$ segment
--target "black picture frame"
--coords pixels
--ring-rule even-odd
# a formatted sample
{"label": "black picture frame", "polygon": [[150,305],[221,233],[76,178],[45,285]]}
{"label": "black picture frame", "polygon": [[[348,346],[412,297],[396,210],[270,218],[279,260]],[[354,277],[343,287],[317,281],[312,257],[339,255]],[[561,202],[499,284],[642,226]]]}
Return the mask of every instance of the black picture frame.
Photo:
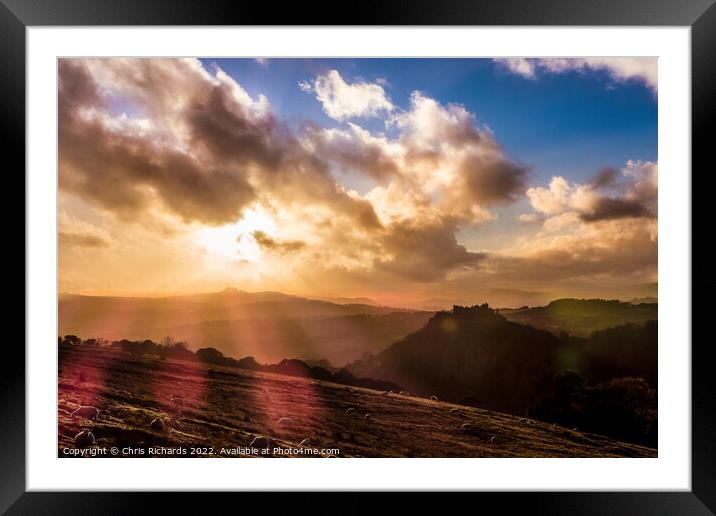
{"label": "black picture frame", "polygon": [[[287,3],[180,0],[0,0],[0,121],[5,163],[15,163],[14,170],[25,170],[25,31],[28,26],[133,25],[414,25],[690,26],[692,51],[692,169],[701,169],[699,193],[707,192],[710,168],[707,164],[716,117],[714,95],[716,79],[716,8],[713,0],[674,2],[666,0],[584,0],[578,3],[561,0],[492,0],[478,3],[467,0],[401,0],[363,3],[348,14],[337,2]],[[691,492],[479,493],[479,503],[498,504],[501,511],[523,510],[541,514],[572,513],[597,514],[713,514],[716,510],[716,397],[712,342],[692,339],[692,488]],[[0,375],[0,396],[3,416],[0,425],[0,512],[11,514],[128,514],[150,508],[158,497],[167,513],[171,506],[181,507],[183,512],[225,502],[231,494],[206,494],[189,497],[183,493],[113,493],[25,492],[25,433],[25,352],[20,346],[6,341],[4,374]],[[353,495],[341,502],[341,513],[361,513],[383,503],[372,499],[379,494]],[[706,269],[706,259],[692,254],[692,272],[705,280],[697,282],[702,289],[716,286],[713,273]],[[303,500],[271,494],[271,505],[274,510],[316,503],[304,499],[311,494],[298,494]],[[427,510],[435,502],[437,511],[445,508],[443,502],[427,501],[423,495],[415,494],[411,500]],[[692,320],[706,317],[710,306],[692,301]],[[241,494],[243,508],[248,495],[261,504],[256,495]],[[694,227],[702,219],[692,212]],[[689,342],[670,344],[688,346]]]}

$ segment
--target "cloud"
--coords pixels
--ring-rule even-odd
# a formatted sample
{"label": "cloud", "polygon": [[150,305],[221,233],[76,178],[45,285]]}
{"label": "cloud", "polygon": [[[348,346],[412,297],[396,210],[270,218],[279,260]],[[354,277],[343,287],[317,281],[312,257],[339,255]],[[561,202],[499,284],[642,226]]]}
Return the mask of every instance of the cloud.
{"label": "cloud", "polygon": [[305,242],[294,240],[288,240],[280,241],[269,236],[264,231],[255,231],[251,234],[258,245],[262,248],[277,252],[281,254],[289,253],[303,249],[306,245]]}
{"label": "cloud", "polygon": [[618,175],[618,171],[612,167],[605,167],[599,171],[589,180],[589,184],[595,189],[606,188],[614,185]]}
{"label": "cloud", "polygon": [[418,281],[430,281],[444,277],[447,271],[452,271],[458,268],[467,269],[474,269],[485,257],[484,253],[471,252],[457,242],[454,232],[456,228],[447,226],[439,223],[428,226],[413,225],[409,222],[401,222],[393,225],[383,241],[383,248],[387,253],[387,257],[380,257],[375,260],[374,266],[379,270],[387,271],[395,275]]}
{"label": "cloud", "polygon": [[536,77],[536,67],[535,60],[532,60],[524,58],[496,58],[494,61],[514,73],[530,79]]}
{"label": "cloud", "polygon": [[589,222],[601,220],[616,219],[634,217],[638,218],[651,216],[648,210],[639,200],[633,199],[625,199],[605,197],[597,197],[594,201],[589,211],[580,215],[583,220]]}
{"label": "cloud", "polygon": [[[275,281],[273,289],[287,283],[349,285],[357,289],[410,288],[442,280],[459,286],[531,281],[564,277],[611,274],[649,276],[655,267],[657,165],[630,161],[622,170],[604,169],[581,185],[557,176],[548,185],[527,189],[530,167],[507,156],[494,134],[463,105],[442,103],[416,90],[405,108],[394,107],[379,84],[349,83],[330,72],[301,87],[315,94],[332,117],[346,122],[332,128],[305,122],[295,130],[276,116],[266,96],[253,96],[218,67],[206,68],[196,59],[61,59],[59,66],[60,189],[95,214],[123,244],[115,246],[108,230],[61,223],[60,238],[65,254],[64,266],[78,259],[95,275],[106,274],[107,266],[123,268],[121,282],[128,282],[141,262],[135,235],[155,235],[156,252],[147,253],[161,281],[170,284],[177,279],[161,265],[170,260],[182,281],[213,285],[230,277],[264,289],[264,281]],[[496,219],[496,210],[526,197],[534,211],[521,215],[521,231],[534,233],[507,249],[488,252],[460,241],[459,235]],[[254,263],[223,263],[207,273],[201,266],[208,254],[188,237],[212,226],[228,229],[228,248],[250,243],[259,259]],[[385,132],[367,130],[351,118],[383,116]],[[264,226],[241,225],[241,231],[231,230],[251,212],[271,221]],[[114,263],[90,264],[106,245],[113,246]],[[356,176],[362,180],[360,193],[345,185]],[[85,285],[84,273],[75,272],[72,282]],[[172,227],[172,235],[159,235],[158,225]],[[183,253],[171,255],[179,244]]]}
{"label": "cloud", "polygon": [[384,136],[375,136],[354,123],[348,123],[349,130],[321,128],[314,125],[306,125],[301,134],[302,141],[306,149],[332,163],[336,169],[344,172],[357,171],[382,182],[400,173],[399,169],[401,165],[400,161],[403,150],[397,143],[391,142]]}
{"label": "cloud", "polygon": [[330,70],[324,74],[320,75],[310,82],[298,82],[302,91],[314,93],[328,116],[336,120],[341,121],[356,117],[375,117],[385,113],[389,113],[395,108],[381,85],[376,83],[359,82],[347,83],[336,70]]}
{"label": "cloud", "polygon": [[519,245],[490,255],[485,267],[491,273],[482,277],[485,281],[494,282],[497,277],[503,284],[524,285],[535,285],[552,288],[557,288],[556,282],[580,281],[584,283],[610,280],[634,283],[656,280],[658,246],[657,235],[657,221],[650,219],[636,218],[604,219],[591,223],[586,223],[573,213],[567,213],[544,221],[543,229],[534,236],[523,240]]}
{"label": "cloud", "polygon": [[541,73],[557,74],[572,71],[584,72],[589,70],[596,71],[606,71],[615,82],[623,82],[634,80],[642,82],[656,94],[658,90],[658,62],[656,58],[648,57],[590,57],[588,58],[502,58],[493,60],[506,69],[528,79],[534,79]]}
{"label": "cloud", "polygon": [[72,246],[82,248],[107,248],[112,245],[113,240],[107,231],[94,225],[76,218],[68,215],[64,212],[61,212],[58,217],[58,242],[59,246]]}
{"label": "cloud", "polygon": [[355,245],[374,250],[371,266],[378,270],[415,281],[430,281],[458,270],[477,269],[484,258],[484,254],[471,251],[457,242],[455,234],[461,228],[477,225],[494,219],[489,207],[511,203],[524,194],[528,168],[507,158],[489,129],[478,125],[474,116],[462,106],[455,104],[443,105],[419,92],[413,92],[409,109],[389,118],[388,123],[398,131],[393,138],[372,133],[350,122],[347,130],[307,127],[299,138],[308,150],[325,158],[334,169],[360,171],[379,182],[362,196],[375,210],[383,229],[372,235],[368,242],[354,241]]}
{"label": "cloud", "polygon": [[482,268],[490,272],[482,279],[493,282],[497,278],[517,284],[529,284],[556,289],[554,282],[582,282],[583,286],[591,282],[618,281],[635,283],[656,281],[658,248],[657,197],[658,164],[651,162],[630,161],[619,171],[609,168],[602,169],[584,184],[572,183],[562,177],[553,177],[547,187],[535,187],[527,190],[527,196],[535,211],[518,217],[522,222],[542,225],[536,234],[524,237],[511,246],[490,254]]}
{"label": "cloud", "polygon": [[387,123],[398,131],[393,139],[381,134],[373,134],[355,124],[349,123],[349,130],[306,128],[299,139],[307,150],[323,157],[333,168],[361,171],[381,183],[364,196],[369,200],[384,223],[403,218],[448,219],[464,224],[478,223],[493,218],[487,209],[492,206],[511,203],[524,193],[528,167],[508,159],[488,128],[478,126],[474,116],[461,105],[451,104],[445,106],[419,92],[411,94],[410,109],[390,118]]}
{"label": "cloud", "polygon": [[[368,204],[352,198],[332,180],[323,161],[306,152],[289,130],[275,118],[266,97],[251,98],[244,89],[220,69],[210,75],[196,59],[101,59],[73,60],[62,59],[59,66],[59,123],[60,187],[126,219],[138,220],[158,206],[186,221],[217,225],[236,221],[246,208],[267,194],[332,206],[337,212],[356,217],[364,225],[378,224]],[[113,104],[118,98],[131,105],[138,114],[130,117],[113,113]]]}
{"label": "cloud", "polygon": [[[629,161],[621,173],[624,179],[621,183],[617,182],[618,171],[610,168],[604,168],[585,184],[570,183],[561,176],[553,177],[548,187],[534,187],[527,190],[527,196],[533,208],[540,214],[546,216],[555,216],[570,212],[575,214],[586,222],[593,222],[602,220],[628,218],[656,218],[657,210],[657,183],[658,167],[656,163]],[[605,195],[597,191],[610,187],[618,192],[617,196]]]}

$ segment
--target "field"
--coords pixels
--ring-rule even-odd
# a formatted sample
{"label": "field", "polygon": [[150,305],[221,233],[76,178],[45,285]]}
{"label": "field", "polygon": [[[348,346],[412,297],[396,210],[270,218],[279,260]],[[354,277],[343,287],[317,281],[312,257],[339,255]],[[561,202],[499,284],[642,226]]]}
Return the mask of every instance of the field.
{"label": "field", "polygon": [[[203,456],[244,456],[231,454],[249,446],[256,437],[265,436],[271,440],[271,449],[294,450],[289,456],[305,456],[312,449],[317,456],[362,457],[656,457],[656,450],[524,418],[402,394],[384,392],[300,378],[217,367],[192,362],[133,355],[115,349],[77,346],[59,350],[58,415],[58,456],[64,457],[75,448],[74,436],[83,428],[91,428],[99,448],[134,448],[133,457],[149,456],[149,450],[163,447],[169,449],[185,448],[189,457],[192,448],[202,449]],[[91,405],[100,410],[96,421],[70,416],[79,405]],[[149,426],[156,417],[167,422],[164,431],[156,431]],[[182,398],[183,406],[173,402],[171,398]],[[164,456],[177,457],[166,450]]]}

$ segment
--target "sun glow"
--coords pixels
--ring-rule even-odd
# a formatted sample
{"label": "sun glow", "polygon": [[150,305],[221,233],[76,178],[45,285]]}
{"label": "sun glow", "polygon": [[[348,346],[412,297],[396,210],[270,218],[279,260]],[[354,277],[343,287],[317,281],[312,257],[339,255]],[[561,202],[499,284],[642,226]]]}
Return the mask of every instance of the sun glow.
{"label": "sun glow", "polygon": [[262,251],[253,234],[256,230],[272,236],[276,230],[275,222],[265,211],[258,208],[253,208],[246,211],[242,219],[235,223],[216,227],[207,227],[198,231],[196,237],[196,241],[209,255],[234,260],[244,260],[250,262],[256,262],[262,257]]}

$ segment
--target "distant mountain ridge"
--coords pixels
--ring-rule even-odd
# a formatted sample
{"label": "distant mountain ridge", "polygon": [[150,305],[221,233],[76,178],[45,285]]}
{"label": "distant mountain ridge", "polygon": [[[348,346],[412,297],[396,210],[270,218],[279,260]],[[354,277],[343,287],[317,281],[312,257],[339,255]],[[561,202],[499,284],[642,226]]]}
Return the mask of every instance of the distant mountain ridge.
{"label": "distant mountain ridge", "polygon": [[541,329],[549,331],[557,335],[563,332],[577,336],[587,336],[596,331],[627,324],[643,324],[650,320],[656,320],[658,316],[658,303],[644,303],[636,304],[614,300],[565,298],[552,301],[547,306],[501,311],[505,318],[511,321],[529,325]]}
{"label": "distant mountain ridge", "polygon": [[267,362],[279,360],[287,356],[303,359],[327,359],[336,364],[343,364],[357,358],[365,351],[379,351],[405,335],[423,326],[433,313],[355,303],[341,304],[272,292],[249,293],[235,289],[226,289],[219,292],[156,298],[147,298],[61,295],[58,302],[58,334],[63,335],[77,335],[83,338],[128,339],[140,340],[149,339],[159,340],[169,334],[179,341],[187,341],[192,348],[212,346],[231,356],[253,355]]}

